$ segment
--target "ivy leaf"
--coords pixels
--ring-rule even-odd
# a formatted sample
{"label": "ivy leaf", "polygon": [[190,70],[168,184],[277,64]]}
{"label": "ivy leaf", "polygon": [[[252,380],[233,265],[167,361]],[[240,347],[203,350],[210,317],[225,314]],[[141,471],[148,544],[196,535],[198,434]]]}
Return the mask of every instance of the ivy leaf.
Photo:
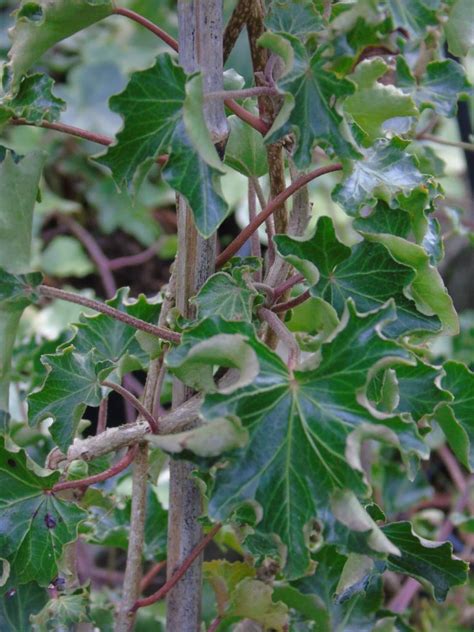
{"label": "ivy leaf", "polygon": [[274,602],[272,599],[273,587],[261,581],[250,578],[245,578],[238,584],[233,592],[227,613],[228,617],[238,617],[242,619],[250,619],[259,623],[266,629],[271,629],[277,632],[285,632],[288,628],[288,608],[281,602]]}
{"label": "ivy leaf", "polygon": [[39,181],[46,156],[44,152],[36,151],[22,157],[15,154],[9,150],[0,146],[0,266],[11,272],[24,272],[29,270],[31,253],[32,223],[33,210],[37,195]]}
{"label": "ivy leaf", "polygon": [[90,622],[89,613],[89,603],[90,599],[89,590],[83,587],[79,587],[71,592],[63,593],[52,599],[46,604],[42,610],[31,618],[33,632],[48,632],[52,629],[60,630],[69,628],[75,624]]}
{"label": "ivy leaf", "polygon": [[323,21],[321,16],[316,9],[314,2],[310,0],[272,0],[265,20],[265,24],[268,29],[276,33],[289,34],[303,41],[310,35],[322,30],[323,26]]}
{"label": "ivy leaf", "polygon": [[201,235],[207,238],[212,235],[227,215],[229,208],[222,194],[219,181],[222,172],[204,161],[191,143],[183,122],[177,124],[173,136],[171,154],[163,170],[163,176],[170,186],[183,195],[191,208],[193,212],[196,227]]}
{"label": "ivy leaf", "polygon": [[454,396],[454,400],[437,411],[435,418],[442,428],[452,449],[458,458],[470,471],[474,471],[474,418],[473,414],[474,404],[474,374],[461,362],[449,361],[443,365],[446,374],[442,379],[442,386]]}
{"label": "ivy leaf", "polygon": [[374,574],[368,576],[366,582],[358,590],[342,599],[336,597],[339,582],[347,560],[346,556],[340,554],[334,546],[324,546],[321,550],[314,554],[313,558],[317,565],[314,574],[297,582],[295,585],[299,592],[308,597],[312,596],[324,604],[326,611],[327,628],[322,630],[355,630],[362,632],[372,632],[374,625],[378,619],[377,612],[382,604],[382,585],[379,577]]}
{"label": "ivy leaf", "polygon": [[[108,361],[116,365],[122,375],[129,371],[147,367],[149,358],[147,354],[143,351],[136,337],[137,331],[132,327],[122,322],[102,314],[88,316],[81,314],[78,324],[73,325],[77,332],[65,345],[74,345],[76,351],[80,354],[86,355],[93,347],[96,352],[95,361]],[[122,312],[151,323],[156,322],[161,310],[161,303],[149,301],[142,293],[136,300],[129,299],[129,288],[120,288],[115,297],[107,301],[106,304]]]}
{"label": "ivy leaf", "polygon": [[64,545],[75,540],[79,523],[84,520],[87,513],[72,503],[64,501],[47,491],[56,483],[59,477],[58,473],[43,477],[38,476],[28,465],[25,451],[13,452],[6,450],[4,439],[0,437],[0,507],[2,511],[2,519],[0,523],[0,547],[3,555],[10,563],[15,580],[20,584],[36,581],[42,586],[46,586],[56,577],[58,560],[62,557]]}
{"label": "ivy leaf", "polygon": [[42,74],[35,74],[35,75],[24,77],[21,81],[17,94],[13,97],[7,96],[0,101],[0,117],[5,118],[10,118],[14,116],[18,118],[23,118],[32,123],[36,124],[42,121],[46,121],[53,122],[59,119],[61,113],[66,107],[66,103],[61,99],[54,95],[52,89],[54,83],[52,79],[46,75]]}
{"label": "ivy leaf", "polygon": [[203,563],[203,573],[204,579],[208,581],[212,587],[216,596],[217,610],[220,617],[224,616],[229,605],[232,593],[240,582],[246,578],[253,578],[256,574],[256,569],[245,562],[232,562],[220,559]]}
{"label": "ivy leaf", "polygon": [[409,3],[398,0],[386,0],[391,12],[395,27],[401,27],[407,32],[411,40],[425,39],[428,26],[437,26],[439,21],[437,15],[436,9],[430,7],[427,3],[422,0],[410,0]]}
{"label": "ivy leaf", "polygon": [[460,94],[468,94],[472,91],[472,87],[467,80],[463,67],[453,60],[435,61],[427,65],[425,74],[418,83],[410,70],[406,61],[401,55],[397,57],[396,82],[402,91],[411,96],[420,109],[431,108],[438,114],[445,117],[452,117],[456,115],[458,98]]}
{"label": "ivy leaf", "polygon": [[130,187],[133,181],[137,186],[158,154],[172,151],[162,175],[170,185],[185,197],[193,211],[197,228],[204,237],[210,236],[227,215],[228,207],[220,191],[218,179],[222,172],[221,164],[210,138],[202,112],[202,76],[194,75],[186,84],[187,76],[168,53],[158,56],[154,65],[149,69],[133,73],[125,90],[110,99],[110,108],[123,117],[124,126],[117,136],[117,142],[95,160],[111,169],[114,179],[120,187]]}
{"label": "ivy leaf", "polygon": [[228,121],[230,132],[225,151],[225,163],[229,166],[247,177],[260,177],[264,175],[268,172],[268,166],[265,145],[261,134],[249,125],[236,116],[229,116]]}
{"label": "ivy leaf", "polygon": [[[310,561],[302,528],[322,509],[328,506],[338,490],[348,488],[359,494],[368,493],[362,473],[347,462],[346,443],[349,434],[360,425],[366,423],[380,424],[381,432],[388,432],[395,443],[400,442],[407,451],[425,451],[413,425],[397,418],[375,419],[359,401],[366,384],[368,371],[377,363],[407,359],[407,354],[395,342],[381,338],[377,332],[387,320],[394,317],[394,310],[389,307],[363,317],[358,315],[350,302],[339,332],[332,342],[322,346],[320,366],[311,370],[298,370],[292,376],[280,358],[249,333],[248,342],[256,352],[260,363],[260,372],[246,388],[234,390],[230,395],[211,394],[206,397],[201,414],[208,421],[232,415],[238,416],[249,433],[249,442],[246,447],[232,452],[228,458],[229,466],[218,470],[210,505],[210,513],[221,520],[242,503],[257,501],[263,508],[262,530],[267,533],[276,533],[288,548],[288,577],[296,577],[305,573]],[[229,323],[215,320],[213,325],[222,331],[231,332],[244,327],[244,323]],[[205,338],[210,325],[200,323],[194,330],[195,339]]]}
{"label": "ivy leaf", "polygon": [[312,296],[321,297],[335,308],[338,315],[341,316],[347,298],[352,297],[359,312],[365,312],[380,308],[392,297],[395,301],[398,319],[385,325],[383,330],[386,335],[396,337],[415,331],[439,331],[439,320],[420,313],[413,302],[406,297],[404,292],[414,279],[415,273],[412,269],[395,261],[384,246],[364,241],[350,249],[338,241],[331,218],[320,217],[315,233],[310,239],[303,241],[287,236],[279,235],[274,238],[280,255],[292,263],[297,270],[304,274],[312,285],[311,290]]}
{"label": "ivy leaf", "polygon": [[332,196],[335,201],[340,204],[347,213],[354,216],[365,205],[374,206],[377,199],[382,199],[392,206],[400,195],[406,195],[424,183],[426,178],[419,172],[414,157],[404,151],[407,143],[395,138],[390,141],[383,139],[377,140],[373,146],[365,151],[361,159],[353,162],[346,170],[344,180],[335,187]]}
{"label": "ivy leaf", "polygon": [[439,386],[440,374],[440,370],[419,361],[413,366],[401,365],[395,369],[399,392],[399,402],[396,408],[397,412],[410,412],[413,418],[417,422],[427,415],[431,415],[437,406],[444,402],[450,402],[453,397]]}
{"label": "ivy leaf", "polygon": [[472,5],[470,0],[456,0],[452,3],[449,15],[449,19],[445,25],[445,29],[449,50],[454,56],[464,56],[468,54],[469,50],[474,44],[474,30],[472,26]]}
{"label": "ivy leaf", "polygon": [[454,309],[452,301],[444,285],[442,278],[438,271],[431,263],[430,257],[423,247],[413,243],[398,234],[391,234],[392,225],[397,224],[391,217],[404,212],[397,209],[389,209],[384,203],[379,203],[376,208],[369,217],[355,219],[353,226],[368,240],[382,244],[387,248],[393,258],[399,263],[415,269],[415,276],[411,284],[410,293],[416,303],[418,309],[427,314],[436,315],[441,321],[446,332],[453,334],[458,333],[459,329],[458,317]]}
{"label": "ivy leaf", "polygon": [[0,597],[0,627],[3,632],[31,632],[31,626],[29,620],[30,616],[40,611],[48,600],[48,594],[45,588],[40,587],[35,581],[9,589],[5,594]]}
{"label": "ivy leaf", "polygon": [[433,588],[434,595],[437,601],[443,601],[446,597],[448,590],[454,586],[463,584],[467,581],[468,566],[466,562],[452,557],[452,545],[446,542],[441,544],[426,540],[413,533],[411,522],[400,522],[383,526],[382,530],[401,552],[401,556],[388,555],[387,568],[392,571],[409,575],[424,583],[429,583]]}
{"label": "ivy leaf", "polygon": [[5,87],[14,92],[18,89],[20,80],[43,54],[56,43],[91,25],[113,13],[115,3],[111,0],[75,0],[72,4],[71,0],[56,0],[52,2],[48,0],[39,0],[35,1],[23,0],[15,15],[15,23],[10,32],[12,45],[8,55],[9,61],[5,68],[3,81]]}
{"label": "ivy leaf", "polygon": [[46,275],[59,278],[76,277],[81,278],[93,273],[95,269],[94,265],[86,253],[82,245],[76,238],[66,235],[59,235],[51,240],[41,254],[41,268]]}
{"label": "ivy leaf", "polygon": [[114,368],[113,363],[108,360],[102,361],[97,358],[95,349],[90,349],[88,353],[84,355],[76,351],[72,345],[57,354],[43,356],[42,363],[48,368],[48,374],[41,389],[29,396],[29,424],[34,426],[44,419],[51,417],[55,420],[50,429],[51,435],[61,450],[65,452],[74,439],[81,418],[87,406],[98,406],[103,398],[101,383]]}
{"label": "ivy leaf", "polygon": [[395,117],[416,116],[418,112],[415,103],[411,97],[391,85],[383,85],[377,81],[389,70],[387,64],[380,58],[362,61],[350,77],[357,85],[357,90],[344,101],[344,110],[366,135],[368,145],[372,144],[378,137],[382,136],[381,129],[382,123],[388,119]]}
{"label": "ivy leaf", "polygon": [[237,274],[234,270],[233,276],[226,272],[219,272],[211,276],[201,288],[197,296],[191,301],[197,305],[199,319],[214,316],[219,316],[226,320],[243,320],[251,322],[253,305],[258,294],[256,290],[249,285],[247,281],[245,272]]}
{"label": "ivy leaf", "polygon": [[123,127],[117,135],[117,142],[109,148],[106,153],[96,158],[97,162],[110,168],[116,182],[121,188],[130,185],[136,173],[144,162],[149,164],[159,154],[168,150],[176,126],[181,118],[185,92],[186,75],[169,54],[160,54],[151,68],[133,73],[124,91],[109,100],[110,109],[123,117]]}
{"label": "ivy leaf", "polygon": [[39,298],[39,294],[35,291],[38,285],[40,285],[43,277],[40,273],[20,274],[11,274],[0,267],[0,304],[3,307],[9,307],[23,309],[29,305],[35,303]]}
{"label": "ivy leaf", "polygon": [[285,125],[265,138],[268,143],[274,142],[292,130],[296,132],[297,146],[294,156],[296,164],[301,168],[307,167],[311,162],[311,153],[315,143],[331,151],[344,158],[355,157],[357,153],[341,131],[342,118],[336,109],[335,102],[346,97],[354,92],[354,84],[346,79],[340,79],[333,73],[325,69],[326,61],[320,49],[310,56],[303,45],[295,38],[288,36],[295,53],[295,61],[293,69],[279,83],[279,88],[291,95],[294,100],[294,106]]}

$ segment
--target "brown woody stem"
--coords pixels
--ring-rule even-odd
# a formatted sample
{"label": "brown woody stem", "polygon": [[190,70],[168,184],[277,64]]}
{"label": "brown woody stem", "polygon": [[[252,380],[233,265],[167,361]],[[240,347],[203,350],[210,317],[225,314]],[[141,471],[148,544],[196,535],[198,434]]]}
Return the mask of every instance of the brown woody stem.
{"label": "brown woody stem", "polygon": [[272,311],[277,313],[281,313],[298,306],[310,298],[310,291],[306,290],[305,292],[294,298],[282,303],[277,304],[272,307]]}

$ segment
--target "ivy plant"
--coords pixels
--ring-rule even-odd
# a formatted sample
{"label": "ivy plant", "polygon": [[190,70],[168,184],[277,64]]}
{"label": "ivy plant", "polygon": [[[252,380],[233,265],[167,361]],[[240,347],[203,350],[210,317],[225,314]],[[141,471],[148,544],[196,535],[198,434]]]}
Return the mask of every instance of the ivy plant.
{"label": "ivy plant", "polygon": [[[436,344],[460,333],[459,319],[440,271],[447,229],[439,220],[447,214],[436,143],[455,144],[436,133],[447,118],[454,124],[459,105],[473,94],[462,60],[472,43],[470,2],[269,0],[180,0],[176,3],[130,2],[121,8],[110,0],[25,0],[13,3],[9,47],[2,65],[0,175],[0,472],[1,630],[13,632],[74,629],[187,631],[266,630],[284,631],[425,630],[412,606],[421,593],[435,604],[468,581],[468,565],[461,557],[463,533],[472,532],[470,485],[474,464],[474,372],[454,354],[445,361]],[[119,40],[133,30],[137,55],[126,67],[128,78],[108,86],[110,135],[69,124],[74,90],[65,84],[70,54],[98,84],[90,54],[116,28]],[[433,473],[442,462],[456,489],[436,529],[421,518],[422,503],[432,495]],[[118,228],[148,250],[113,258],[101,244]],[[64,304],[76,308],[49,337],[35,331],[35,317]],[[174,255],[169,274],[152,290],[143,283],[139,265]],[[177,252],[149,209],[175,203],[170,222],[176,231]],[[58,177],[81,182],[76,194],[53,192]],[[14,134],[33,127],[48,131],[23,145]],[[98,299],[86,291],[92,272],[99,280]],[[137,293],[116,281],[124,268]],[[144,63],[141,37],[152,37]],[[55,239],[37,256],[49,229]],[[123,417],[111,405],[125,401]],[[86,226],[85,212],[94,214],[92,228]],[[116,54],[102,49],[108,65]],[[94,556],[98,550],[107,562],[101,566]],[[48,152],[40,139],[53,137]]]}

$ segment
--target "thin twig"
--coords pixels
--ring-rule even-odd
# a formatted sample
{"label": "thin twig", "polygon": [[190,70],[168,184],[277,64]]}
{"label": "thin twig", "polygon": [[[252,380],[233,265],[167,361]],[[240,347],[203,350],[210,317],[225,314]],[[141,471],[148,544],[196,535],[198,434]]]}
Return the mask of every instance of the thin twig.
{"label": "thin twig", "polygon": [[157,256],[157,251],[161,244],[162,240],[160,239],[145,250],[137,254],[120,257],[108,260],[109,269],[114,271],[119,269],[142,265]]}
{"label": "thin twig", "polygon": [[[101,145],[108,146],[114,143],[114,139],[113,138],[100,134],[90,132],[81,128],[60,123],[51,123],[47,121],[32,122],[22,118],[12,118],[8,123],[15,125],[24,125],[43,128],[53,130],[96,143]],[[156,162],[161,165],[165,164],[169,157],[167,153],[156,157]]]}
{"label": "thin twig", "polygon": [[450,450],[446,445],[444,445],[437,449],[438,454],[447,470],[451,479],[461,494],[465,493],[466,485],[466,480],[458,462]]}
{"label": "thin twig", "polygon": [[181,578],[210,542],[215,536],[222,526],[222,523],[217,523],[211,530],[190,553],[176,572],[172,576],[159,590],[148,597],[137,600],[131,610],[134,612],[140,608],[151,605],[164,598],[178,582]]}
{"label": "thin twig", "polygon": [[289,311],[287,310],[292,309],[303,303],[311,297],[309,289],[298,296],[283,303],[276,304],[271,308],[273,312],[279,313]]}
{"label": "thin twig", "polygon": [[142,570],[142,559],[145,536],[146,505],[148,476],[148,445],[143,442],[138,448],[134,461],[132,488],[131,520],[127,551],[127,557],[122,598],[118,610],[118,614],[115,628],[116,632],[130,632],[133,628],[135,613],[131,609],[140,595],[140,590]]}
{"label": "thin twig", "polygon": [[277,299],[284,294],[295,285],[296,285],[304,281],[304,276],[301,274],[295,274],[287,279],[287,280],[278,286],[274,288],[274,293],[275,299]]}
{"label": "thin twig", "polygon": [[162,29],[141,15],[131,10],[123,8],[115,8],[113,14],[124,16],[136,22],[150,31],[160,38],[174,50],[178,52],[178,42]]}
{"label": "thin twig", "polygon": [[311,181],[323,175],[333,172],[342,170],[342,164],[336,163],[328,166],[321,167],[301,176],[290,185],[270,202],[265,209],[258,214],[254,221],[244,228],[241,232],[218,257],[216,263],[216,267],[220,267],[236,254],[236,253],[265,220],[268,217],[287,199],[302,187]]}
{"label": "thin twig", "polygon": [[136,329],[140,330],[167,341],[175,343],[179,343],[181,339],[181,335],[166,328],[157,326],[134,317],[127,314],[98,301],[73,293],[49,286],[45,285],[40,285],[38,289],[41,295],[50,298],[58,299],[78,304],[104,314],[122,322]]}
{"label": "thin twig", "polygon": [[452,141],[427,133],[417,136],[417,139],[424,140],[444,145],[460,148],[466,151],[474,152],[474,144],[466,142],[460,141]]}
{"label": "thin twig", "polygon": [[97,267],[101,281],[105,291],[107,298],[112,298],[115,294],[117,290],[117,286],[109,265],[109,260],[91,233],[71,217],[64,214],[58,214],[57,216],[60,222],[66,225],[70,232],[75,235],[85,248],[93,261]]}
{"label": "thin twig", "polygon": [[[268,266],[270,267],[274,263],[276,254],[275,249],[275,245],[273,239],[275,232],[274,220],[272,216],[270,216],[265,220],[267,239],[267,246]],[[262,211],[268,204],[259,181],[257,177],[251,177],[250,179],[254,187]]]}
{"label": "thin twig", "polygon": [[100,434],[106,430],[107,424],[108,402],[108,395],[102,399],[99,407],[98,414],[98,419],[97,424],[96,435]]}
{"label": "thin twig", "polygon": [[288,360],[288,367],[291,373],[296,367],[299,360],[300,350],[298,345],[294,336],[276,314],[271,310],[262,307],[258,311],[259,317],[266,322],[276,335],[287,347],[289,351]]}
{"label": "thin twig", "polygon": [[106,380],[101,383],[102,384],[102,385],[113,390],[119,394],[131,404],[144,418],[148,422],[153,433],[156,434],[159,432],[159,425],[157,420],[153,416],[132,393],[120,385]]}
{"label": "thin twig", "polygon": [[66,481],[55,484],[51,489],[51,494],[69,489],[84,489],[96,483],[105,481],[115,476],[125,470],[132,462],[136,453],[137,448],[134,446],[129,448],[126,454],[119,461],[109,468],[100,473],[83,479]]}
{"label": "thin twig", "polygon": [[164,560],[153,565],[147,572],[143,577],[140,584],[140,592],[142,593],[148,588],[155,578],[166,566],[167,562]]}

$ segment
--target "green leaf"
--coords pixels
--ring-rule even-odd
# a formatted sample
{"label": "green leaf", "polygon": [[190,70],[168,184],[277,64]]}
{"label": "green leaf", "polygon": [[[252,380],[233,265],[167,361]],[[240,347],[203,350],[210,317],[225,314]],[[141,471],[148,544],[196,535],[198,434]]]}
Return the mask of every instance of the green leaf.
{"label": "green leaf", "polygon": [[400,512],[409,511],[412,507],[417,505],[424,500],[430,500],[433,495],[433,488],[428,484],[426,476],[422,470],[418,471],[413,481],[408,480],[406,470],[402,464],[392,462],[384,458],[382,452],[382,457],[376,467],[381,469],[380,478],[380,489],[382,496],[382,503],[384,511],[389,518],[396,517]]}
{"label": "green leaf", "polygon": [[373,147],[366,150],[362,159],[355,161],[346,168],[343,181],[334,188],[333,198],[349,215],[355,215],[365,205],[374,206],[377,199],[385,200],[388,204],[393,205],[401,195],[406,195],[424,183],[426,179],[418,170],[414,157],[405,152],[406,143],[395,138],[390,141],[382,139],[376,142]]}
{"label": "green leaf", "polygon": [[62,630],[69,629],[76,624],[90,622],[89,614],[89,605],[90,599],[89,590],[83,587],[79,587],[72,592],[61,594],[49,601],[40,612],[31,618],[32,626],[32,632],[49,632],[52,630]]}
{"label": "green leaf", "polygon": [[396,221],[392,222],[390,218],[403,212],[395,209],[389,209],[385,204],[379,203],[377,207],[368,218],[360,218],[355,220],[354,227],[368,240],[383,244],[398,263],[411,267],[415,270],[415,275],[410,288],[410,294],[415,301],[418,309],[429,315],[435,315],[440,319],[445,331],[455,335],[459,330],[458,318],[449,295],[438,271],[431,263],[429,255],[422,246],[415,244],[400,236],[389,232]]}
{"label": "green leaf", "polygon": [[454,396],[454,400],[444,407],[438,410],[435,418],[442,428],[452,449],[458,458],[470,471],[474,471],[474,374],[463,364],[459,362],[449,361],[443,367],[446,374],[442,379],[442,386]]}
{"label": "green leaf", "polygon": [[401,552],[401,556],[389,555],[387,565],[389,570],[409,575],[424,583],[431,584],[436,600],[443,601],[446,597],[448,591],[451,587],[463,584],[467,581],[468,566],[466,562],[452,557],[452,545],[446,542],[441,544],[423,539],[414,533],[410,522],[398,522],[381,527],[383,531]]}
{"label": "green leaf", "polygon": [[22,451],[12,452],[6,449],[3,438],[0,438],[0,507],[2,514],[0,525],[0,546],[3,556],[10,562],[13,576],[18,584],[24,584],[34,580],[42,586],[48,585],[57,575],[57,564],[62,555],[64,546],[77,538],[77,526],[88,514],[72,503],[64,501],[47,491],[58,481],[59,473],[43,477],[38,476],[28,465],[26,453]]}
{"label": "green leaf", "polygon": [[176,64],[169,54],[158,55],[155,65],[146,70],[134,73],[124,91],[110,99],[110,108],[123,117],[124,126],[117,136],[117,142],[108,149],[106,153],[98,157],[97,161],[111,169],[114,179],[120,187],[130,187],[131,183],[139,184],[156,157],[161,153],[172,151],[163,173],[165,180],[185,197],[193,211],[197,228],[202,235],[208,237],[214,232],[226,216],[228,208],[219,188],[219,178],[222,173],[221,164],[206,127],[202,110],[202,79],[200,75],[193,75],[186,84],[187,77],[181,67]]}
{"label": "green leaf", "polygon": [[395,369],[399,390],[399,402],[395,410],[402,412],[410,412],[415,421],[417,422],[427,415],[432,415],[436,407],[442,403],[451,401],[452,397],[448,392],[439,386],[440,376],[440,370],[419,361],[415,366],[400,366]]}
{"label": "green leaf", "polygon": [[456,56],[464,56],[468,54],[469,50],[474,44],[474,26],[472,22],[472,4],[470,0],[455,0],[451,7],[449,14],[449,18],[445,26],[445,31],[450,52]]}
{"label": "green leaf", "polygon": [[268,172],[268,166],[265,145],[261,134],[249,125],[236,116],[230,116],[228,119],[230,129],[230,133],[225,151],[225,164],[248,177],[260,177],[264,175]]}
{"label": "green leaf", "polygon": [[318,595],[310,594],[304,594],[292,586],[279,586],[274,589],[273,594],[274,599],[282,602],[286,604],[288,608],[298,613],[298,617],[306,621],[310,621],[317,622],[317,628],[318,632],[331,632],[333,628],[330,627],[330,616],[324,604]]}
{"label": "green leaf", "polygon": [[193,212],[196,227],[201,235],[207,238],[211,236],[223,221],[227,215],[229,208],[222,194],[220,186],[220,179],[222,172],[204,161],[195,149],[190,140],[183,122],[176,124],[172,140],[171,154],[163,170],[163,176],[170,186],[183,195]]}
{"label": "green leaf", "polygon": [[317,565],[314,574],[297,582],[295,587],[306,596],[312,596],[322,602],[326,609],[327,628],[322,628],[328,630],[353,630],[359,632],[373,632],[377,617],[377,610],[382,606],[382,585],[379,577],[375,575],[369,575],[364,583],[352,594],[345,595],[344,599],[336,597],[337,590],[341,575],[347,560],[346,556],[340,554],[334,546],[324,546],[321,550],[314,554],[313,558]]}
{"label": "green leaf", "polygon": [[[79,322],[74,325],[76,333],[66,344],[67,346],[72,344],[77,352],[85,356],[94,347],[96,355],[94,359],[105,362],[109,361],[118,367],[120,375],[139,368],[145,369],[148,364],[148,356],[142,349],[136,337],[137,331],[131,326],[103,314],[88,316],[81,314]],[[129,299],[129,288],[120,288],[115,297],[107,301],[106,304],[122,312],[150,323],[156,323],[161,309],[161,302],[150,301],[142,294],[136,299]]]}
{"label": "green leaf", "polygon": [[[376,418],[361,403],[369,373],[376,363],[407,360],[407,353],[394,342],[384,339],[377,333],[386,321],[394,318],[394,310],[389,307],[363,317],[356,313],[353,303],[349,304],[338,333],[331,342],[322,345],[320,365],[316,368],[295,371],[292,376],[279,357],[252,336],[248,342],[256,352],[260,363],[260,372],[250,385],[226,396],[215,394],[207,395],[201,413],[207,421],[236,414],[250,434],[248,446],[230,453],[227,467],[218,471],[210,505],[210,513],[221,520],[242,503],[256,501],[263,508],[263,517],[259,529],[267,533],[276,533],[288,548],[287,577],[299,577],[307,571],[309,556],[303,531],[306,524],[323,509],[328,507],[338,491],[348,488],[359,494],[368,493],[362,474],[346,457],[346,443],[349,435],[362,424],[373,424],[396,444],[401,444],[404,451],[425,451],[413,425],[394,417]],[[237,330],[243,323],[226,323],[215,320],[215,325],[222,331]],[[203,327],[202,323],[194,329],[195,336],[205,337],[210,325]]]}
{"label": "green leaf", "polygon": [[412,98],[391,85],[384,85],[378,81],[388,70],[387,64],[380,58],[362,61],[350,77],[357,85],[357,90],[344,101],[344,110],[363,131],[366,135],[369,146],[379,137],[383,135],[381,130],[383,122],[393,117],[416,116],[418,111]]}
{"label": "green leaf", "polygon": [[320,31],[323,27],[323,21],[312,0],[272,0],[268,9],[267,15],[265,19],[265,24],[268,29],[277,33],[289,34],[303,41],[310,35]]}
{"label": "green leaf", "polygon": [[226,272],[219,272],[211,276],[205,283],[200,290],[198,294],[192,301],[197,307],[199,319],[214,316],[220,316],[226,320],[243,320],[251,322],[253,305],[258,294],[257,291],[250,286],[247,279],[249,275],[245,273],[238,274],[234,271],[233,276]]}
{"label": "green leaf", "polygon": [[43,151],[35,151],[23,157],[18,156],[8,149],[0,147],[0,266],[10,272],[22,272],[29,271],[31,253],[32,221],[33,210],[37,195],[39,181],[46,156]]}
{"label": "green leaf", "polygon": [[425,39],[428,26],[438,26],[438,19],[436,10],[427,5],[429,4],[421,0],[411,0],[407,2],[403,0],[386,0],[392,15],[395,27],[400,27],[406,30],[411,40]]}
{"label": "green leaf", "polygon": [[294,156],[296,164],[301,168],[307,167],[312,161],[311,153],[315,143],[341,157],[353,157],[358,155],[341,130],[342,117],[337,112],[335,102],[346,97],[354,92],[354,84],[346,79],[340,79],[333,73],[325,69],[326,61],[320,49],[311,56],[297,39],[288,36],[295,53],[294,69],[279,82],[279,88],[291,95],[294,101],[294,106],[285,125],[265,138],[266,142],[274,142],[291,131],[295,131],[297,139],[297,146]]}
{"label": "green leaf", "polygon": [[246,578],[253,578],[256,574],[256,570],[246,562],[232,562],[225,560],[220,559],[209,561],[203,563],[203,573],[204,579],[208,581],[212,587],[216,597],[218,615],[223,617],[229,605],[232,594],[239,583]]}
{"label": "green leaf", "polygon": [[124,123],[116,138],[116,143],[109,148],[106,153],[96,158],[97,162],[110,168],[115,180],[120,187],[129,187],[142,164],[151,162],[158,155],[168,150],[176,127],[181,118],[185,94],[186,75],[169,54],[160,54],[151,68],[133,73],[125,90],[121,93],[112,97],[109,102],[111,110],[122,116]]}
{"label": "green leaf", "polygon": [[343,312],[347,298],[352,297],[359,312],[365,312],[380,308],[392,297],[395,301],[397,312],[397,319],[387,324],[383,330],[386,335],[397,337],[411,332],[424,330],[435,331],[439,330],[439,321],[435,318],[426,316],[418,311],[413,301],[409,300],[404,293],[414,279],[415,274],[412,268],[397,263],[383,246],[364,241],[351,249],[339,242],[334,231],[332,220],[327,217],[320,217],[314,235],[309,239],[304,241],[279,234],[275,239],[279,254],[292,263],[297,270],[304,274],[312,285],[311,292],[313,296],[322,298],[333,306],[340,317]]}
{"label": "green leaf", "polygon": [[42,121],[46,121],[53,122],[59,119],[61,113],[66,107],[66,103],[61,99],[55,96],[52,91],[54,83],[52,79],[46,75],[42,74],[36,74],[22,79],[18,92],[14,97],[7,96],[0,100],[0,116],[23,118],[32,123],[36,124]]}
{"label": "green leaf", "polygon": [[231,600],[227,612],[227,616],[232,617],[238,617],[244,619],[250,619],[259,623],[266,629],[274,630],[277,632],[283,632],[288,629],[288,608],[281,602],[274,602],[272,599],[273,587],[261,581],[250,578],[244,578],[236,587],[232,593]]}
{"label": "green leaf", "polygon": [[41,258],[41,268],[45,274],[59,278],[70,277],[84,277],[94,272],[95,268],[93,264],[88,257],[81,244],[77,239],[66,235],[59,235],[50,242],[42,253]]}
{"label": "green leaf", "polygon": [[30,616],[40,611],[48,600],[48,595],[46,589],[39,586],[37,583],[33,582],[12,588],[0,597],[0,627],[3,632],[31,632]]}
{"label": "green leaf", "polygon": [[410,70],[406,61],[401,55],[397,57],[396,82],[402,91],[411,96],[420,109],[431,108],[438,114],[445,117],[452,117],[456,115],[458,98],[460,94],[468,94],[472,91],[472,87],[467,80],[465,72],[462,66],[453,60],[435,61],[428,64],[424,76],[417,82]]}
{"label": "green leaf", "polygon": [[[257,355],[249,342],[249,338],[254,335],[253,329],[249,324],[243,328],[239,327],[239,323],[235,320],[235,327],[226,328],[225,333],[221,333],[219,328],[214,320],[206,319],[197,326],[189,331],[185,331],[180,345],[169,352],[166,357],[166,364],[179,379],[192,388],[206,392],[213,392],[230,393],[236,389],[251,383],[258,373],[259,367]],[[238,370],[239,374],[230,384],[217,385],[214,380],[214,369],[215,365]]]}
{"label": "green leaf", "polygon": [[9,61],[5,68],[3,80],[5,87],[13,92],[17,91],[21,79],[46,51],[60,41],[104,18],[113,13],[114,5],[113,0],[75,0],[72,4],[71,0],[39,0],[35,1],[23,0],[15,15],[16,19],[13,27],[10,32],[12,45],[8,55]]}
{"label": "green leaf", "polygon": [[97,358],[95,349],[90,349],[88,353],[84,355],[77,352],[72,345],[57,354],[43,356],[42,361],[49,371],[41,389],[29,396],[29,424],[34,426],[44,419],[51,417],[55,420],[50,429],[51,435],[61,450],[65,452],[74,439],[80,420],[87,406],[98,406],[103,398],[101,383],[113,369],[113,364],[109,360],[103,361]]}
{"label": "green leaf", "polygon": [[5,308],[8,307],[22,310],[29,305],[38,301],[39,295],[36,291],[37,286],[41,284],[43,278],[40,273],[20,274],[12,274],[0,268],[0,305]]}

